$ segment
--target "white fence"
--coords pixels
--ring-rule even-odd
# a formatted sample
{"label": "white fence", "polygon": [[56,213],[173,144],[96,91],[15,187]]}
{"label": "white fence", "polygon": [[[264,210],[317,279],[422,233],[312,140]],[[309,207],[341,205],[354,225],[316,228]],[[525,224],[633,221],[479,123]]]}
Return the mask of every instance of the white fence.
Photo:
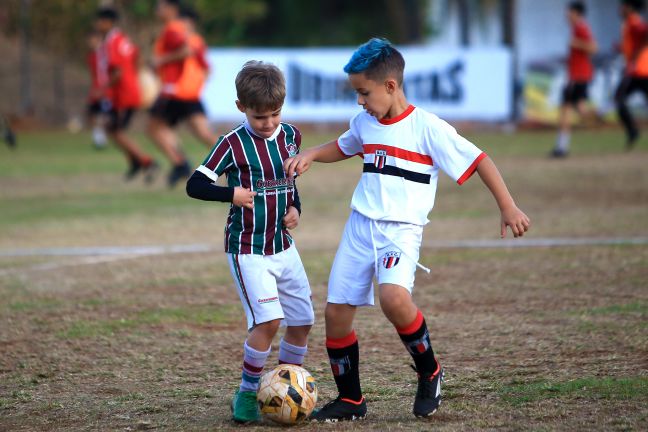
{"label": "white fence", "polygon": [[[210,119],[214,121],[236,121],[243,118],[235,105],[236,95],[234,79],[243,64],[249,60],[259,60],[274,63],[285,73],[287,84],[287,96],[283,111],[283,118],[288,121],[326,122],[331,121],[347,121],[361,109],[356,102],[356,95],[348,85],[346,75],[342,69],[352,54],[354,48],[315,48],[311,49],[210,49],[208,55],[212,71],[203,93],[203,100]],[[440,50],[422,47],[408,47],[400,49],[406,61],[405,88],[409,101],[415,105],[448,119],[493,121],[509,119],[512,107],[512,67],[510,51],[503,49]]]}

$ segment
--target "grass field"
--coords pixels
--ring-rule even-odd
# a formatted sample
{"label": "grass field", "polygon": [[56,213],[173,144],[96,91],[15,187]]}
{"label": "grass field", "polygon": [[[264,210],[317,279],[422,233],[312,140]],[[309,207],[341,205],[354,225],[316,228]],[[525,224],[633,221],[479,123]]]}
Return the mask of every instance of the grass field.
{"label": "grass field", "polygon": [[[0,430],[216,430],[239,429],[229,419],[229,402],[240,376],[240,358],[245,332],[242,311],[222,252],[139,256],[20,256],[11,252],[32,248],[198,244],[221,245],[226,206],[187,199],[183,187],[168,191],[161,176],[152,186],[122,181],[123,162],[116,150],[94,151],[87,136],[56,132],[22,134],[16,151],[0,148]],[[434,345],[446,369],[443,406],[429,422],[416,420],[410,412],[416,386],[409,360],[394,331],[377,308],[360,310],[356,326],[360,341],[362,382],[369,404],[369,418],[358,424],[300,426],[298,430],[646,430],[648,416],[648,245],[581,246],[479,249],[436,247],[453,241],[498,239],[498,209],[478,177],[459,188],[446,177],[441,180],[436,205],[425,233],[422,263],[432,268],[431,275],[418,273],[414,298],[427,317]],[[620,130],[577,131],[570,159],[555,161],[545,158],[554,138],[551,132],[468,135],[495,159],[518,203],[533,220],[529,238],[648,238],[648,142],[642,141],[632,153],[623,152]],[[317,317],[306,365],[318,381],[322,402],[335,394],[323,343],[323,311],[329,270],[359,172],[358,159],[334,165],[319,165],[298,181],[305,211],[295,236],[311,282]],[[185,148],[196,165],[207,151],[186,137]],[[332,137],[306,134],[306,147]]]}

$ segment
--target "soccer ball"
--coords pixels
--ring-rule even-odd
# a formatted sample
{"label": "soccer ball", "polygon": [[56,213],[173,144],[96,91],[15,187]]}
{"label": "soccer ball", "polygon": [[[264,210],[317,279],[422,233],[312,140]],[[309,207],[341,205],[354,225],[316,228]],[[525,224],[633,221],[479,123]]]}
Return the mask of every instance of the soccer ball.
{"label": "soccer ball", "polygon": [[294,365],[282,364],[264,375],[261,379],[257,397],[260,412],[267,418],[275,422],[283,424],[294,424],[306,419],[314,409],[317,399],[317,389],[314,378],[304,368]]}

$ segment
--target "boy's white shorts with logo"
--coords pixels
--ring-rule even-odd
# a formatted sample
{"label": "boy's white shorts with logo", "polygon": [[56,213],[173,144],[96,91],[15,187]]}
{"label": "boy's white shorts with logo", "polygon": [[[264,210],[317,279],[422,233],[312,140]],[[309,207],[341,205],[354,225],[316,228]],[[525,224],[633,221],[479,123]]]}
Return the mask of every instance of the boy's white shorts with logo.
{"label": "boy's white shorts with logo", "polygon": [[329,280],[327,301],[331,303],[361,306],[374,304],[373,278],[376,277],[378,284],[394,284],[402,286],[411,292],[413,288],[423,230],[422,226],[404,223],[372,220],[353,210],[347,222],[334,261]]}
{"label": "boy's white shorts with logo", "polygon": [[247,317],[248,330],[259,324],[277,319],[282,319],[281,326],[291,326],[312,325],[314,321],[314,314],[311,298],[311,289],[303,265],[296,247],[293,245],[287,249],[274,255],[238,254],[226,253],[230,269],[238,290],[241,301]]}

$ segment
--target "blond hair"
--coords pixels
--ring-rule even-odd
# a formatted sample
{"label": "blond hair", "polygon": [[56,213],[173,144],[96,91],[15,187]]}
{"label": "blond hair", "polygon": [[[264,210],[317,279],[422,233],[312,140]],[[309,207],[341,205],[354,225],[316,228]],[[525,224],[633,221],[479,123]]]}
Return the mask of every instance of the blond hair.
{"label": "blond hair", "polygon": [[286,94],[286,89],[285,80],[283,74],[279,68],[272,64],[259,61],[253,60],[245,63],[237,75],[235,81],[236,90],[238,99],[243,106],[261,111],[272,110],[276,110],[282,107]]}

